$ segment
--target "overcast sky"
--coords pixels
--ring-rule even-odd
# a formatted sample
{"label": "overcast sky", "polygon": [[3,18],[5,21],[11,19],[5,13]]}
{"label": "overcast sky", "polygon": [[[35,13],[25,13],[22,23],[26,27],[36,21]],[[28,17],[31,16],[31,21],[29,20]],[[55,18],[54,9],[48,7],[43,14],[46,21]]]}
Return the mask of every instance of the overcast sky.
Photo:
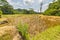
{"label": "overcast sky", "polygon": [[36,11],[39,12],[40,7],[40,3],[43,1],[43,5],[44,3],[42,11],[46,10],[48,8],[48,4],[54,0],[6,0],[16,9],[16,8],[27,9],[32,8]]}

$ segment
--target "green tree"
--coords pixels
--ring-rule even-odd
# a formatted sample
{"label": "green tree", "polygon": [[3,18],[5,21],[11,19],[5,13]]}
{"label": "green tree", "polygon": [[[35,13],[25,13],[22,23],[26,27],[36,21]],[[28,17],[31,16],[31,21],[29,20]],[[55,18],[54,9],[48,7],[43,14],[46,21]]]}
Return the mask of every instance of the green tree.
{"label": "green tree", "polygon": [[25,9],[24,10],[23,8],[21,13],[25,14],[29,14],[29,11]]}
{"label": "green tree", "polygon": [[29,10],[29,14],[35,14],[36,13],[31,7]]}
{"label": "green tree", "polygon": [[60,1],[58,0],[52,3],[50,3],[48,9],[43,13],[46,15],[51,15],[60,16]]}
{"label": "green tree", "polygon": [[3,5],[1,6],[8,4],[7,0],[0,0],[0,5]]}
{"label": "green tree", "polygon": [[12,14],[13,12],[13,7],[10,5],[2,5],[4,6],[0,9],[3,11],[3,14]]}
{"label": "green tree", "polygon": [[8,0],[0,0],[0,4],[1,6],[0,7],[4,15],[5,14],[12,14],[13,12],[13,7],[6,1]]}

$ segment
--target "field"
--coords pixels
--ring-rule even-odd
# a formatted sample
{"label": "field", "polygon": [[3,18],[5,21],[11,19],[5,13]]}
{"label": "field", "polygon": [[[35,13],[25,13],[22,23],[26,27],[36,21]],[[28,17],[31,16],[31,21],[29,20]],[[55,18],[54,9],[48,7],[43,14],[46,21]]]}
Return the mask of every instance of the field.
{"label": "field", "polygon": [[52,27],[46,30],[41,33],[36,35],[36,36],[31,39],[34,40],[60,40],[60,26],[54,26],[56,27]]}
{"label": "field", "polygon": [[[46,16],[38,14],[16,14],[14,15],[2,15],[2,19],[1,17],[0,22],[1,20],[4,21],[4,20],[8,21],[8,23],[2,24],[0,25],[1,27],[8,26],[13,26],[17,27],[17,26],[21,21],[21,24],[25,25],[23,24],[27,23],[29,27],[28,28],[28,32],[30,36],[30,40],[59,40],[60,38],[59,39],[60,35],[59,33],[60,31],[60,25],[59,27],[60,23],[60,17],[58,16]],[[52,36],[52,37],[51,38],[51,36]]]}

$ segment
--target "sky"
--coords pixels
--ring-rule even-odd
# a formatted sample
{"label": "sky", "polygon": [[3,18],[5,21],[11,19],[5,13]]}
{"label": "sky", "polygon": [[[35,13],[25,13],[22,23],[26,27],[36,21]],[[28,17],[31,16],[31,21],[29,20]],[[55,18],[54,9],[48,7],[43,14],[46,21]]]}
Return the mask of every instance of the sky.
{"label": "sky", "polygon": [[48,7],[49,3],[50,3],[54,0],[7,0],[11,6],[12,5],[14,8],[15,9],[19,8],[24,9],[28,9],[28,11],[30,7],[31,8],[35,10],[33,11],[39,12],[40,10],[40,5],[42,1],[43,3],[42,12],[44,12]]}

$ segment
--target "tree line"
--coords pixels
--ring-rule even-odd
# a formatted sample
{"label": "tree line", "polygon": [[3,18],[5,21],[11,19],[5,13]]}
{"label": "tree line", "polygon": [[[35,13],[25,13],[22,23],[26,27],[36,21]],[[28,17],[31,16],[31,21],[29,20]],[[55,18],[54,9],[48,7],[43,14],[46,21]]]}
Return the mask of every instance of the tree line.
{"label": "tree line", "polygon": [[54,1],[56,0],[53,0],[53,3],[50,3],[48,9],[43,13],[46,15],[51,15],[56,16],[60,16],[60,0]]}
{"label": "tree line", "polygon": [[0,15],[1,13],[4,14],[34,14],[38,12],[35,12],[31,7],[29,10],[23,9],[19,9],[21,8],[17,9],[14,9],[13,6],[8,3],[7,0],[0,0]]}
{"label": "tree line", "polygon": [[[0,14],[38,14],[39,12],[35,12],[31,7],[29,10],[25,9],[19,9],[21,8],[16,9],[12,8],[14,7],[8,3],[7,0],[0,0]],[[49,4],[48,9],[43,12],[44,13],[40,12],[40,13],[42,13],[44,15],[49,15],[60,16],[60,0],[54,1],[56,0],[53,0],[53,2]],[[43,8],[42,4],[43,6],[42,2],[41,5],[40,10],[42,10],[42,6]]]}

